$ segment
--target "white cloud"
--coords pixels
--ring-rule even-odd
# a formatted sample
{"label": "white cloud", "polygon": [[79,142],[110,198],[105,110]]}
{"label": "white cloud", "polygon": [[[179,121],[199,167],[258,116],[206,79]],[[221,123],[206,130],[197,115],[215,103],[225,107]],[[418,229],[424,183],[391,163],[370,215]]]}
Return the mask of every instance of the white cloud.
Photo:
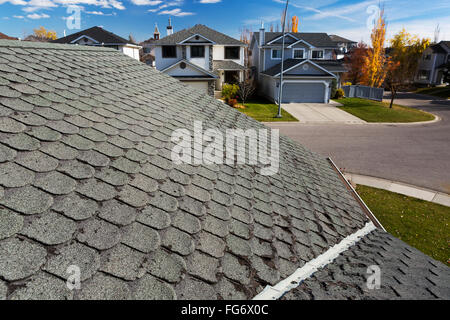
{"label": "white cloud", "polygon": [[44,14],[32,13],[34,14],[30,14],[26,16],[27,18],[35,20],[40,19],[46,18],[50,18],[50,16],[46,14],[42,13]]}
{"label": "white cloud", "polygon": [[158,13],[160,15],[170,15],[178,17],[188,16],[195,15],[195,13],[191,12],[185,12],[180,9],[180,8],[174,8],[176,9],[168,10],[164,10]]}
{"label": "white cloud", "polygon": [[205,4],[209,4],[218,3],[222,1],[223,0],[200,0],[200,3]]}
{"label": "white cloud", "polygon": [[23,19],[26,17],[19,15],[13,15],[13,18],[19,19]]}
{"label": "white cloud", "polygon": [[161,4],[164,1],[158,0],[131,0],[132,3],[136,5],[146,5],[153,6]]}
{"label": "white cloud", "polygon": [[27,4],[26,1],[20,0],[0,0],[0,5],[5,3],[9,3],[8,2],[14,5],[25,5]]}
{"label": "white cloud", "polygon": [[118,15],[114,12],[110,13],[105,13],[101,11],[85,11],[86,14],[102,16],[115,16]]}
{"label": "white cloud", "polygon": [[123,10],[126,8],[125,7],[121,1],[115,0],[51,0],[55,3],[60,4],[65,6],[70,5],[87,5],[98,6],[104,8],[114,8],[119,10]]}
{"label": "white cloud", "polygon": [[[386,40],[390,39],[404,27],[408,33],[424,38],[429,38],[433,41],[436,24],[439,23],[441,30],[440,39],[442,40],[450,38],[450,16],[437,18],[421,19],[412,20],[405,22],[400,22],[388,23],[387,28]],[[355,41],[359,41],[362,40],[367,43],[370,42],[370,37],[371,31],[365,26],[356,27],[345,29],[334,29],[332,33],[348,38]],[[331,34],[331,31],[322,30]],[[388,41],[386,41],[386,45],[388,45]]]}

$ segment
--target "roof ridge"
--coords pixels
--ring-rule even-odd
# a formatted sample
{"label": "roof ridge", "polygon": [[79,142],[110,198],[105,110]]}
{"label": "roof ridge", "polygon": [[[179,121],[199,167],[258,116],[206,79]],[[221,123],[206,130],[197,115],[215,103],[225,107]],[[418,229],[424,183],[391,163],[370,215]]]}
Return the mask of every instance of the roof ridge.
{"label": "roof ridge", "polygon": [[47,42],[38,42],[18,40],[12,40],[0,39],[0,47],[21,48],[26,48],[47,49],[62,50],[85,51],[118,51],[111,48],[99,46],[90,46],[80,45],[66,44]]}

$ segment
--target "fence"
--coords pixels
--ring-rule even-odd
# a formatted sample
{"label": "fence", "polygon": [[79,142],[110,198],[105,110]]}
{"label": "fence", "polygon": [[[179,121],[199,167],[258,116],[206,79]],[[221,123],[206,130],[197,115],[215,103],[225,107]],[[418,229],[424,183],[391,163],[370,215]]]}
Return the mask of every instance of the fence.
{"label": "fence", "polygon": [[372,99],[370,100],[382,101],[384,92],[384,88],[377,88],[366,86],[356,85],[352,85],[350,86],[344,86],[342,87],[345,93],[346,98],[347,97],[353,98],[354,97],[359,98]]}

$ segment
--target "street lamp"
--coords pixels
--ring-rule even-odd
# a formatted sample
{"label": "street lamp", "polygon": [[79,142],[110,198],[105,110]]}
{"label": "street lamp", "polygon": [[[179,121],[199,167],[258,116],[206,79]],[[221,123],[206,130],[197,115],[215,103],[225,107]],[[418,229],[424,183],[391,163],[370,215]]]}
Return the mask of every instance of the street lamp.
{"label": "street lamp", "polygon": [[288,6],[289,0],[287,0],[286,3],[286,7],[285,9],[283,22],[282,29],[282,40],[281,59],[281,63],[280,80],[279,84],[278,105],[278,113],[276,117],[277,118],[282,118],[281,109],[282,98],[283,88],[283,80],[284,62],[285,32],[285,28],[287,16]]}

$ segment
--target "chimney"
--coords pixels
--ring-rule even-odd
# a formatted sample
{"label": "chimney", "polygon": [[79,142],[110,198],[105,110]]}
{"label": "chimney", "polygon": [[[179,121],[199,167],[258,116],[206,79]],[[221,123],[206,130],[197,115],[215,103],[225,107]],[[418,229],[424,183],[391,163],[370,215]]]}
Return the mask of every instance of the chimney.
{"label": "chimney", "polygon": [[169,18],[169,25],[167,27],[167,35],[169,36],[173,34],[173,28],[171,24],[171,18]]}
{"label": "chimney", "polygon": [[155,40],[159,40],[160,38],[160,34],[157,24],[155,24],[154,38]]}
{"label": "chimney", "polygon": [[259,31],[259,45],[262,46],[265,44],[265,33],[264,22],[262,22],[261,27]]}

